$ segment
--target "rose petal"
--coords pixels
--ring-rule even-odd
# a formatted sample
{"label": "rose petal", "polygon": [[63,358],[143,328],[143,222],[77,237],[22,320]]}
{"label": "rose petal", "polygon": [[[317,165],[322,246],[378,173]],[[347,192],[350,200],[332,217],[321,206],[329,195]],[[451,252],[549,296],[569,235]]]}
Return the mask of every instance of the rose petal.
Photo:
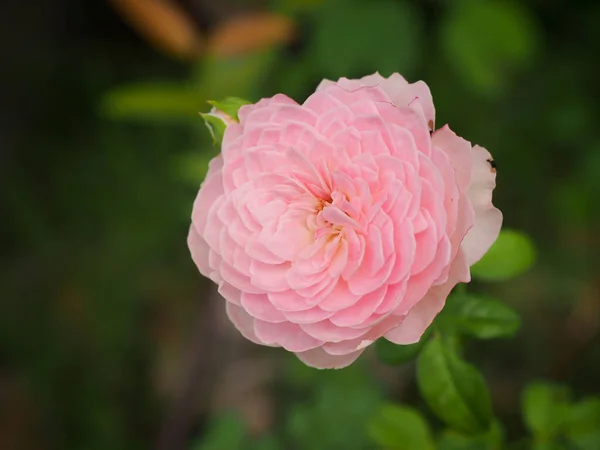
{"label": "rose petal", "polygon": [[340,369],[348,366],[354,362],[360,355],[363,351],[362,349],[354,352],[343,355],[331,355],[323,350],[322,348],[315,348],[315,349],[295,354],[306,365],[319,369]]}

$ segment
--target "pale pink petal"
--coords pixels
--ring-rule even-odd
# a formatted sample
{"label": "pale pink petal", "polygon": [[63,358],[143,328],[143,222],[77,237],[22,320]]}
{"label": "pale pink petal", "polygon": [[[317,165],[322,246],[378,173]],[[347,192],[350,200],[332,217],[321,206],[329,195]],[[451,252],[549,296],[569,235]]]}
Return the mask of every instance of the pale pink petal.
{"label": "pale pink petal", "polygon": [[463,240],[461,247],[466,255],[468,264],[472,265],[483,256],[498,237],[502,224],[502,213],[492,205],[492,192],[495,187],[496,170],[491,165],[492,158],[489,152],[482,147],[476,146],[472,150],[473,160],[473,169],[471,185],[467,194],[475,211],[475,220],[474,225]]}
{"label": "pale pink petal", "polygon": [[354,294],[349,290],[347,283],[342,279],[338,280],[330,294],[321,301],[319,303],[319,307],[324,310],[334,312],[354,305],[362,296]]}
{"label": "pale pink petal", "polygon": [[357,325],[364,321],[373,314],[384,300],[387,290],[387,286],[383,285],[378,289],[364,296],[355,303],[354,305],[336,313],[330,317],[330,321],[337,326],[344,327]]}
{"label": "pale pink petal", "polygon": [[365,334],[365,330],[360,330],[336,326],[330,320],[323,320],[323,321],[300,325],[305,332],[317,339],[327,342],[338,342],[359,337]]}
{"label": "pale pink petal", "polygon": [[286,280],[286,275],[290,270],[289,263],[275,264],[266,264],[256,260],[253,260],[250,267],[251,283],[259,289],[269,292],[282,292],[288,290],[290,287]]}
{"label": "pale pink petal", "polygon": [[[278,105],[297,105],[297,103],[292,99],[282,94],[278,94],[270,98],[266,98],[261,100],[255,104],[247,105],[243,105],[238,112],[238,116],[241,124],[246,125],[250,125],[252,120],[251,114],[265,110],[272,113],[272,108]],[[262,118],[257,121],[262,121]]]}
{"label": "pale pink petal", "polygon": [[284,317],[289,321],[293,323],[300,324],[312,323],[324,320],[329,318],[335,313],[333,312],[325,311],[317,306],[305,310],[291,311],[283,311]]}
{"label": "pale pink petal", "polygon": [[241,295],[241,305],[249,315],[262,321],[273,323],[280,323],[286,321],[286,317],[272,305],[265,294],[251,294],[244,292]]}
{"label": "pale pink petal", "polygon": [[409,106],[414,109],[421,110],[428,125],[431,130],[435,129],[435,110],[430,90],[426,83],[419,81],[409,84],[405,87],[397,84],[394,87],[392,83],[393,74],[389,81],[382,86],[392,100],[395,105],[400,107]]}
{"label": "pale pink petal", "polygon": [[399,283],[393,284],[388,286],[383,300],[374,313],[376,315],[384,315],[390,312],[397,307],[405,293],[407,286],[408,282],[406,279],[403,283]]}
{"label": "pale pink petal", "polygon": [[442,150],[448,155],[456,173],[456,179],[459,187],[462,192],[466,192],[471,182],[472,168],[471,143],[458,136],[446,125],[434,132],[431,138],[432,144]]}
{"label": "pale pink petal", "polygon": [[302,106],[316,113],[323,114],[331,110],[343,105],[345,104],[327,92],[320,90],[316,90],[318,91],[309,96]]}
{"label": "pale pink petal", "polygon": [[280,346],[291,352],[304,352],[319,347],[323,342],[313,338],[301,329],[299,325],[293,324],[288,322],[278,323],[270,323],[259,320],[255,320],[254,325],[254,330],[258,339],[266,344]]}
{"label": "pale pink petal", "polygon": [[338,83],[330,85],[325,85],[319,92],[325,92],[347,105],[351,105],[365,99],[378,102],[386,102],[390,104],[391,100],[383,90],[376,86],[364,86],[354,83],[350,79],[347,83]]}
{"label": "pale pink petal", "polygon": [[309,309],[314,306],[309,303],[308,299],[299,295],[297,291],[293,290],[287,290],[280,292],[270,292],[267,294],[270,301],[276,308],[283,312],[290,311],[301,311]]}
{"label": "pale pink petal", "polygon": [[354,339],[335,343],[327,342],[321,347],[324,351],[330,355],[337,356],[346,355],[355,352],[355,351],[364,349],[375,341],[369,339],[365,339],[361,337],[361,338]]}
{"label": "pale pink petal", "polygon": [[397,344],[406,345],[413,344],[419,341],[423,334],[443,307],[449,294],[454,287],[464,275],[460,273],[464,265],[464,256],[461,251],[454,264],[455,268],[451,272],[450,278],[446,283],[431,288],[424,298],[413,307],[400,325],[385,334],[384,337],[390,341]]}
{"label": "pale pink petal", "polygon": [[237,306],[241,306],[241,298],[242,292],[229,284],[225,282],[221,282],[218,288],[218,291],[227,301],[232,303]]}
{"label": "pale pink petal", "polygon": [[[219,263],[218,270],[223,280],[242,292],[257,293],[263,293],[263,290],[254,283],[252,283],[251,278],[239,272],[226,262],[221,260]],[[215,255],[218,253],[211,251],[209,256]],[[210,261],[211,267],[214,267]]]}
{"label": "pale pink petal", "polygon": [[194,202],[192,220],[198,232],[202,234],[205,228],[208,212],[212,206],[224,193],[221,171],[221,167],[223,163],[222,157],[218,156],[211,161],[208,174],[204,181]]}
{"label": "pale pink petal", "polygon": [[408,130],[413,137],[418,150],[428,156],[430,156],[431,150],[431,139],[427,122],[423,116],[409,107],[403,108],[395,107],[388,103],[378,103],[377,107],[380,115],[386,124],[394,124],[402,127]]}
{"label": "pale pink petal", "polygon": [[245,338],[257,344],[273,346],[260,340],[256,335],[254,329],[255,319],[248,315],[244,309],[229,302],[226,302],[226,311],[230,320]]}
{"label": "pale pink petal", "polygon": [[194,225],[191,225],[189,230],[187,243],[191,253],[192,258],[201,273],[205,276],[209,276],[212,270],[209,264],[209,253],[210,249],[207,243],[200,236],[196,230]]}
{"label": "pale pink petal", "polygon": [[300,353],[296,353],[296,355],[302,362],[311,367],[319,369],[341,369],[350,365],[359,357],[363,350],[359,350],[354,352],[343,355],[331,355],[323,350],[322,348],[315,348],[315,349]]}

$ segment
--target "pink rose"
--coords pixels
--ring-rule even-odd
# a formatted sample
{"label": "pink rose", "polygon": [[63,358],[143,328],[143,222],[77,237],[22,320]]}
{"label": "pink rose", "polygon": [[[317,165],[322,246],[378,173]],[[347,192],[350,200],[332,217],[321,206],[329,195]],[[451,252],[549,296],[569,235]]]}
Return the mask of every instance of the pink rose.
{"label": "pink rose", "polygon": [[195,202],[188,241],[192,256],[201,273],[217,283],[232,322],[246,338],[261,345],[285,347],[308,365],[319,368],[342,368],[353,362],[366,347],[382,336],[397,344],[415,344],[442,308],[451,289],[459,282],[470,282],[470,265],[480,259],[500,233],[502,215],[491,203],[496,175],[489,152],[455,135],[447,125],[434,132],[434,107],[429,89],[423,81],[410,84],[397,73],[386,79],[376,73],[359,80],[340,79],[337,83],[325,80],[302,105],[281,94],[239,109],[239,122],[227,126],[220,156],[214,158]]}

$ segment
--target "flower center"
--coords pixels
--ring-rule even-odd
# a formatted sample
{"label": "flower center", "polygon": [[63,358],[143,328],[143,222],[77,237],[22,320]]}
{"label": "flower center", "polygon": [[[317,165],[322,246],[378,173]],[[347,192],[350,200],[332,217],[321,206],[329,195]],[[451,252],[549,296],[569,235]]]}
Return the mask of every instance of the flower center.
{"label": "flower center", "polygon": [[346,195],[338,191],[334,191],[328,198],[322,198],[318,199],[318,203],[316,209],[316,222],[315,239],[325,235],[337,235],[343,232],[344,227],[360,228],[358,222],[352,217],[354,212],[351,204]]}

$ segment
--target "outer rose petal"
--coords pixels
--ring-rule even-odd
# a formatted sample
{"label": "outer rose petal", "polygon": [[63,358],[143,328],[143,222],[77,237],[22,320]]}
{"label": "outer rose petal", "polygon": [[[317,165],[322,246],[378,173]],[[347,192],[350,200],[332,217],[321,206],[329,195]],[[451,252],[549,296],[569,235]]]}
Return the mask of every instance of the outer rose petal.
{"label": "outer rose petal", "polygon": [[460,250],[453,264],[448,280],[444,284],[432,287],[422,300],[412,309],[401,324],[396,328],[390,331],[383,336],[393,343],[404,345],[409,345],[418,342],[425,331],[431,324],[433,320],[442,309],[450,292],[459,281],[464,281],[465,277],[468,277],[468,268],[465,263],[465,256]]}
{"label": "outer rose petal", "polygon": [[433,133],[432,138],[432,145],[442,149],[448,156],[454,167],[456,173],[456,177],[459,189],[463,192],[467,190],[471,182],[472,170],[472,152],[470,143],[457,135],[450,129],[447,124]]}
{"label": "outer rose petal", "polygon": [[469,265],[476,263],[487,251],[499,235],[503,218],[502,213],[492,205],[492,192],[495,187],[496,171],[491,165],[492,157],[487,150],[479,146],[475,146],[472,151],[473,167],[471,184],[467,195],[475,211],[475,223],[473,227],[467,234],[461,246],[466,255]]}
{"label": "outer rose petal", "polygon": [[321,346],[323,342],[313,338],[303,331],[298,325],[290,323],[282,323],[274,324],[256,320],[254,324],[254,330],[258,339],[267,344],[275,345],[284,347],[286,350],[294,352],[304,352]]}
{"label": "outer rose petal", "polygon": [[[385,78],[377,72],[357,80],[351,80],[344,78],[339,79],[337,83],[347,90],[357,89],[363,86],[376,86],[382,89],[388,96],[395,105],[399,107],[410,106],[420,112],[426,120],[430,129],[434,130],[435,118],[435,110],[431,93],[427,84],[422,81],[412,83],[408,83],[400,74],[396,73],[392,74],[389,78]],[[330,80],[323,80],[316,89],[318,91],[336,83]]]}
{"label": "outer rose petal", "polygon": [[257,344],[264,345],[268,345],[258,339],[254,331],[254,325],[255,319],[246,313],[244,309],[229,302],[226,303],[226,311],[229,318],[236,327],[245,338]]}
{"label": "outer rose petal", "polygon": [[395,73],[386,79],[377,74],[381,78],[377,83],[388,95],[396,106],[410,106],[415,109],[420,110],[427,122],[430,129],[433,130],[435,126],[435,110],[431,93],[427,84],[422,81],[418,81],[414,83],[409,83],[400,75]]}
{"label": "outer rose petal", "polygon": [[350,353],[342,355],[331,355],[323,350],[322,348],[315,348],[315,349],[299,353],[296,354],[299,359],[307,365],[319,369],[340,369],[348,366],[356,360],[364,350],[363,349]]}
{"label": "outer rose petal", "polygon": [[190,250],[192,258],[201,273],[206,276],[209,276],[212,271],[209,264],[209,253],[210,249],[208,245],[196,230],[193,224],[190,227],[188,235],[188,246]]}

